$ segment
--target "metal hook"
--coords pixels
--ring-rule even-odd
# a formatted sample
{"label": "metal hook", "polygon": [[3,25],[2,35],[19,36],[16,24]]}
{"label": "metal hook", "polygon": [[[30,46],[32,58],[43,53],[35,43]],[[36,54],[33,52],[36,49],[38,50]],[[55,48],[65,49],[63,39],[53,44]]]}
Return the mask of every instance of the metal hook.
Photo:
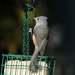
{"label": "metal hook", "polygon": [[35,18],[37,16],[35,8],[31,5],[31,8],[33,8],[35,14]]}
{"label": "metal hook", "polygon": [[[28,10],[27,5],[21,0],[16,0],[17,4],[20,6],[23,11],[27,12]],[[34,6],[32,7],[31,7],[30,11],[34,10],[33,7],[36,8],[38,1],[39,0],[32,0],[31,6]]]}

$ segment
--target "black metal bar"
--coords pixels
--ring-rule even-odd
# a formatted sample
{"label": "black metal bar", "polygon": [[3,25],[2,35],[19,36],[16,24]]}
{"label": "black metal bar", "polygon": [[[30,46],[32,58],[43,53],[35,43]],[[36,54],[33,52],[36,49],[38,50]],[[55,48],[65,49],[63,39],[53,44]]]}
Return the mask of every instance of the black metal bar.
{"label": "black metal bar", "polygon": [[[22,1],[24,0],[16,0],[17,4],[20,6],[23,11],[27,12],[28,10],[27,5]],[[32,0],[30,6],[31,4],[31,8],[30,11],[32,11],[34,6],[34,8],[37,6],[38,0]],[[32,8],[32,6],[33,6],[33,7]]]}

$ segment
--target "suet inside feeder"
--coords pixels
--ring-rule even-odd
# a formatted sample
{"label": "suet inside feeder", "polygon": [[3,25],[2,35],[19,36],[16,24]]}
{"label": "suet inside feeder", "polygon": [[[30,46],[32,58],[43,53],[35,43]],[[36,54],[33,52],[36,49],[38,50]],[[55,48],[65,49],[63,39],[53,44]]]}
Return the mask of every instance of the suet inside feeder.
{"label": "suet inside feeder", "polygon": [[[2,57],[1,73],[1,75],[54,75],[55,67],[56,60],[55,59],[53,56],[48,56],[50,57],[46,56],[41,57],[43,56],[38,56],[38,62],[39,66],[36,66],[35,70],[34,68],[34,73],[30,72],[29,69],[30,60],[32,56],[31,55],[27,56],[29,55],[21,55],[7,54],[3,54]],[[38,67],[38,71],[37,69]]]}

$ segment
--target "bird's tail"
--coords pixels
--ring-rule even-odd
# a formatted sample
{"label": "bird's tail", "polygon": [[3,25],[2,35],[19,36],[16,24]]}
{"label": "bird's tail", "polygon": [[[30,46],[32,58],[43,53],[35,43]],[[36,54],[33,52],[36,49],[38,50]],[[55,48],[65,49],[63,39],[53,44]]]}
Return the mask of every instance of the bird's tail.
{"label": "bird's tail", "polygon": [[38,52],[38,48],[35,48],[35,50],[32,57],[30,62],[29,69],[30,71],[34,71],[34,70],[37,65]]}

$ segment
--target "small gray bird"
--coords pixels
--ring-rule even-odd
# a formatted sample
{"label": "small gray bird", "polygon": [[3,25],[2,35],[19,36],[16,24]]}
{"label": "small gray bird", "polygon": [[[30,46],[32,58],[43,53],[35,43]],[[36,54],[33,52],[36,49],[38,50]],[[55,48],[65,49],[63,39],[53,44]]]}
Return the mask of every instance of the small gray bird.
{"label": "small gray bird", "polygon": [[35,46],[35,50],[31,59],[30,66],[29,64],[29,69],[30,71],[34,71],[35,67],[36,65],[37,67],[37,60],[38,54],[40,51],[40,55],[43,56],[45,52],[45,49],[47,45],[48,39],[47,39],[49,31],[49,29],[47,25],[48,25],[47,20],[48,18],[44,16],[40,16],[38,17],[34,17],[35,21],[36,19],[36,24],[33,31],[33,42]]}

